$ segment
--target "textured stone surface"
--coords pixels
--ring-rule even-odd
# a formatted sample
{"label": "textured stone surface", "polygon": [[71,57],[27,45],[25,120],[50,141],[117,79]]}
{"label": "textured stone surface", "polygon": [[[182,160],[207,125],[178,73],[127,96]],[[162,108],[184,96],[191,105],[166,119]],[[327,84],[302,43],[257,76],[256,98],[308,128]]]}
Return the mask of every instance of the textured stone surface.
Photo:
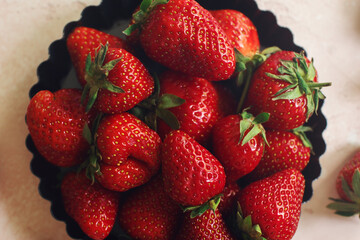
{"label": "textured stone surface", "polygon": [[[43,0],[0,0],[0,27],[1,31],[0,40],[0,137],[0,184],[0,225],[1,239],[22,240],[68,240],[64,224],[51,217],[49,202],[40,197],[37,190],[39,180],[31,172],[29,166],[32,157],[25,147],[25,140],[27,133],[24,117],[29,100],[27,91],[37,81],[36,70],[38,64],[48,58],[47,48],[52,41],[61,37],[63,28],[66,23],[79,19],[82,9],[88,5],[97,5],[101,0],[65,0],[61,1]],[[339,239],[356,240],[360,234],[359,219],[355,217],[346,219],[335,215],[324,207],[329,203],[328,197],[338,197],[334,188],[335,176],[346,159],[350,157],[356,149],[360,148],[360,85],[359,77],[360,73],[360,0],[334,0],[330,1],[312,0],[295,1],[271,0],[257,0],[260,9],[274,12],[280,25],[290,28],[294,35],[295,43],[305,48],[309,56],[315,58],[315,65],[318,70],[320,81],[331,81],[334,85],[323,92],[328,96],[322,109],[328,121],[328,126],[324,133],[328,151],[321,157],[322,173],[319,179],[314,182],[314,194],[311,200],[304,204],[299,227],[294,240],[330,239],[334,240]]]}

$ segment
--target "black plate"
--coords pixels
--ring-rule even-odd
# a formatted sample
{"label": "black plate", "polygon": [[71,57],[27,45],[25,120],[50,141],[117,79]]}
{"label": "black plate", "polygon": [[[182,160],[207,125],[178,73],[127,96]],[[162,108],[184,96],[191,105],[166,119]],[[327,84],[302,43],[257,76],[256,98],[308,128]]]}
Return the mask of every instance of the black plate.
{"label": "black plate", "polygon": [[[129,21],[131,14],[141,1],[139,0],[105,0],[98,6],[90,6],[84,9],[79,21],[68,23],[64,29],[64,33],[62,38],[53,42],[49,48],[49,58],[40,64],[37,71],[39,81],[30,89],[29,94],[30,98],[34,96],[40,90],[45,90],[55,91],[61,88],[78,86],[66,45],[66,38],[75,27],[80,25],[97,29],[116,35],[120,37],[122,29],[118,27],[125,24]],[[229,8],[239,10],[250,18],[258,29],[260,41],[263,47],[277,46],[284,50],[290,50],[298,52],[305,50],[293,43],[293,35],[289,29],[279,26],[273,13],[259,10],[255,1],[251,0],[224,0],[220,1],[200,0],[198,2],[204,7],[208,9],[224,9]],[[61,175],[61,169],[48,163],[37,151],[29,134],[26,140],[27,147],[33,154],[33,158],[31,162],[31,170],[40,180],[39,189],[40,195],[51,202],[51,214],[58,220],[65,222],[69,236],[75,239],[89,239],[81,230],[75,222],[65,213],[60,194],[60,180],[58,176]],[[303,171],[306,182],[304,198],[304,202],[309,200],[312,195],[312,181],[320,176],[321,168],[319,162],[319,158],[325,151],[326,146],[322,134],[326,126],[326,120],[321,111],[322,101],[321,101],[317,117],[313,115],[307,124],[313,128],[313,132],[309,133],[308,136],[313,144],[315,155],[311,156],[309,164]],[[121,230],[116,223],[115,226],[107,239],[116,240],[122,239],[121,234]]]}

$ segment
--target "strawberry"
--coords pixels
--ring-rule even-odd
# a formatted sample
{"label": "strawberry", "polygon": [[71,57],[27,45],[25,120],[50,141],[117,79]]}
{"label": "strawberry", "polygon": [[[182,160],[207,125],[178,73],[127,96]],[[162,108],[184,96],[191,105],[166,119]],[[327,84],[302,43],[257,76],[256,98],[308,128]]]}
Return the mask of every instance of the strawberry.
{"label": "strawberry", "polygon": [[327,207],[336,211],[335,213],[342,216],[352,216],[357,213],[360,217],[360,152],[356,152],[349,161],[347,161],[338,174],[336,181],[336,189],[341,199],[329,198],[335,202],[329,204]]}
{"label": "strawberry", "polygon": [[245,111],[239,115],[230,115],[218,121],[213,129],[212,136],[212,146],[214,154],[224,166],[227,176],[227,181],[231,182],[235,181],[249,173],[257,166],[263,155],[264,148],[265,130],[261,124],[268,119],[268,115],[264,113],[255,118],[250,114]]}
{"label": "strawberry", "polygon": [[134,239],[145,239],[143,240],[157,239],[170,240],[174,238],[181,215],[181,208],[165,193],[161,175],[158,175],[146,184],[138,188],[128,196],[120,208],[119,217],[120,226]]}
{"label": "strawberry", "polygon": [[[186,102],[177,107],[171,108],[170,110],[176,117],[179,123],[179,129],[185,132],[195,139],[195,140],[204,145],[209,141],[212,128],[221,115],[217,105],[219,102],[217,92],[211,83],[202,78],[188,76],[178,72],[168,71],[160,76],[161,95],[166,94],[173,94],[185,100]],[[162,138],[173,129],[163,121],[159,121],[158,128],[159,134]]]}
{"label": "strawberry", "polygon": [[194,218],[190,218],[190,214],[186,214],[185,218],[180,231],[176,239],[179,240],[204,240],[202,239],[210,240],[214,240],[218,239],[225,240],[232,240],[234,239],[231,234],[224,221],[221,214],[218,210],[213,211],[209,209],[203,214]]}
{"label": "strawberry", "polygon": [[168,134],[164,140],[162,147],[161,160],[162,158],[162,172],[165,189],[173,200],[184,206],[195,206],[205,204],[209,201],[211,209],[213,203],[210,201],[223,191],[225,184],[225,175],[223,167],[217,159],[206,149],[198,143],[186,133],[180,130],[175,130]]}
{"label": "strawberry", "polygon": [[310,155],[312,147],[310,142],[301,130],[305,128],[303,127],[293,132],[277,130],[267,130],[266,135],[269,145],[265,146],[264,154],[261,160],[255,169],[247,176],[249,179],[256,180],[267,177],[279,171],[291,168],[301,171],[305,168],[308,163],[310,159]]}
{"label": "strawberry", "polygon": [[139,34],[140,42],[146,54],[155,61],[173,70],[182,72],[186,74],[204,78],[211,80],[224,80],[229,78],[235,70],[235,56],[234,51],[227,39],[226,35],[214,17],[194,0],[144,0],[140,6],[140,10],[134,14],[135,23],[125,30],[125,34],[130,35],[133,30],[140,29]]}
{"label": "strawberry", "polygon": [[260,50],[260,46],[258,34],[256,28],[250,19],[242,13],[236,10],[230,9],[224,9],[220,10],[214,10],[210,11],[210,12],[218,22],[226,34],[231,44],[231,46],[235,48],[245,56],[250,57],[252,56]]}
{"label": "strawberry", "polygon": [[96,49],[100,46],[100,44],[104,45],[108,43],[110,47],[119,48],[126,48],[125,44],[123,40],[117,37],[95,29],[81,26],[78,26],[71,32],[67,38],[67,47],[73,64],[79,81],[82,86],[85,86],[86,82],[85,77],[85,66],[87,57],[89,53],[94,53]]}
{"label": "strawberry", "polygon": [[313,113],[317,111],[319,99],[323,99],[324,97],[320,90],[322,87],[332,85],[329,83],[317,83],[317,74],[312,62],[305,57],[303,53],[299,54],[291,51],[279,51],[274,53],[269,57],[257,68],[253,74],[244,107],[251,106],[254,114],[267,111],[270,115],[270,120],[263,125],[268,128],[283,130],[288,130],[296,128],[303,125]]}
{"label": "strawberry", "polygon": [[76,89],[62,89],[53,93],[47,90],[43,90],[37,93],[31,100],[28,106],[26,116],[27,125],[31,136],[38,151],[46,160],[55,165],[63,167],[68,167],[76,165],[80,163],[85,159],[89,146],[86,139],[82,136],[84,125],[90,123],[91,114],[86,114],[85,109],[81,104],[81,91]]}
{"label": "strawberry", "polygon": [[98,183],[93,183],[85,176],[84,172],[77,174],[70,171],[63,179],[61,185],[61,192],[65,210],[69,216],[75,220],[86,235],[95,240],[101,240],[107,237],[113,227],[118,209],[120,196],[118,193],[105,189]]}
{"label": "strawberry", "polygon": [[105,187],[111,190],[118,191],[124,191],[141,185],[148,181],[158,170],[160,166],[159,154],[161,141],[156,132],[152,130],[146,125],[134,116],[128,113],[120,113],[122,114],[107,115],[102,118],[96,132],[96,145],[97,149],[94,155],[101,156],[99,161],[101,174],[96,174],[96,179]]}
{"label": "strawberry", "polygon": [[93,63],[90,54],[87,59],[85,69],[86,74],[85,79],[87,83],[84,87],[83,100],[85,99],[85,96],[89,94],[89,99],[87,105],[87,111],[95,104],[96,109],[104,113],[112,114],[124,112],[132,108],[140,102],[150,96],[154,88],[154,82],[152,77],[141,61],[124,49],[118,48],[108,48],[107,44],[106,46],[101,45],[100,49],[96,50]]}
{"label": "strawberry", "polygon": [[[248,230],[248,233],[243,232],[244,236],[248,236],[243,239],[260,239],[261,234],[268,240],[290,240],[293,236],[297,228],[300,216],[302,199],[304,193],[305,181],[303,176],[299,171],[292,169],[287,169],[261,180],[254,182],[250,184],[240,191],[238,201],[240,206],[237,218],[240,231]],[[253,223],[255,225],[252,229],[249,224]]]}

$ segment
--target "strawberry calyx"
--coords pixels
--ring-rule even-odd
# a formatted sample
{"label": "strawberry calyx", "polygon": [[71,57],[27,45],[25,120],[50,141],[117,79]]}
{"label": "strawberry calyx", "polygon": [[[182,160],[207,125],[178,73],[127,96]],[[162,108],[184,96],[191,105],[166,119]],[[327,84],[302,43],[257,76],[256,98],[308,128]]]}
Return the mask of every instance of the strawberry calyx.
{"label": "strawberry calyx", "polygon": [[105,64],[104,63],[105,57],[108,50],[108,42],[104,45],[101,44],[99,48],[97,48],[95,52],[94,61],[91,60],[91,53],[88,54],[85,65],[85,79],[87,83],[85,84],[81,99],[83,104],[85,100],[88,95],[90,96],[86,105],[86,112],[89,112],[92,107],[96,101],[99,89],[105,89],[111,92],[118,93],[126,93],[123,89],[115,85],[108,80],[108,74],[116,65],[121,59],[121,58],[116,59],[112,60]]}
{"label": "strawberry calyx", "polygon": [[239,144],[244,145],[257,135],[261,133],[261,136],[264,140],[267,145],[269,145],[266,138],[266,133],[265,129],[262,125],[262,123],[264,123],[269,120],[270,114],[265,112],[259,114],[255,117],[250,113],[246,111],[250,108],[247,108],[243,110],[243,111],[240,115],[242,119],[239,124],[240,128],[240,137],[238,143]]}
{"label": "strawberry calyx", "polygon": [[305,94],[307,101],[307,111],[306,116],[308,120],[311,115],[315,112],[317,114],[319,103],[319,99],[325,99],[325,97],[321,90],[322,87],[330,86],[331,82],[321,83],[314,82],[316,75],[316,71],[313,64],[313,58],[308,65],[305,58],[305,54],[303,51],[300,54],[295,52],[295,57],[291,60],[280,60],[281,65],[278,69],[279,75],[270,73],[266,73],[266,75],[272,78],[287,82],[290,85],[280,90],[274,94],[272,100],[287,99],[295,99],[300,97]]}
{"label": "strawberry calyx", "polygon": [[86,123],[83,130],[83,135],[87,142],[89,143],[90,147],[88,152],[88,156],[87,160],[82,163],[79,168],[79,172],[80,171],[85,168],[85,173],[87,177],[91,180],[92,184],[95,182],[95,174],[100,175],[101,175],[99,160],[102,158],[100,153],[96,145],[96,133],[101,120],[103,116],[103,114],[98,114],[95,119],[92,125],[92,130]]}
{"label": "strawberry calyx", "polygon": [[342,182],[342,188],[347,197],[352,201],[348,201],[341,199],[330,198],[333,202],[327,205],[327,208],[334,210],[335,210],[335,214],[348,217],[357,214],[359,214],[359,218],[360,216],[360,170],[356,169],[353,175],[351,184],[352,186],[352,190],[351,188],[348,184],[344,177],[343,176],[341,180]]}
{"label": "strawberry calyx", "polygon": [[306,132],[314,131],[313,130],[311,127],[302,125],[304,126],[301,126],[294,129],[292,129],[292,131],[295,135],[299,137],[302,142],[304,146],[310,148],[311,151],[314,155],[313,148],[312,144],[309,138],[307,137]]}
{"label": "strawberry calyx", "polygon": [[160,95],[160,83],[159,79],[155,73],[154,76],[154,81],[155,83],[154,92],[151,96],[140,103],[136,106],[146,110],[148,110],[144,117],[140,116],[139,117],[135,111],[135,115],[141,119],[143,118],[145,123],[152,129],[157,132],[157,118],[160,118],[174,130],[178,130],[180,128],[180,124],[177,118],[169,109],[182,105],[185,101],[185,100],[173,94],[167,94],[167,93]]}
{"label": "strawberry calyx", "polygon": [[224,195],[222,194],[218,194],[206,202],[201,205],[195,206],[185,206],[187,207],[181,206],[183,212],[187,212],[190,211],[190,218],[194,218],[198,216],[200,216],[208,210],[212,210],[214,213],[217,208],[221,200],[221,197]]}
{"label": "strawberry calyx", "polygon": [[126,35],[129,36],[136,30],[141,28],[141,26],[151,12],[154,8],[155,7],[160,4],[165,4],[169,2],[169,0],[143,0],[140,5],[140,6],[139,10],[135,12],[132,16],[134,21],[134,24],[131,25],[126,29],[122,32]]}
{"label": "strawberry calyx", "polygon": [[253,225],[251,215],[244,217],[244,215],[242,211],[240,203],[237,203],[236,224],[236,229],[244,240],[266,240],[266,238],[262,236],[262,232],[260,227],[259,224],[257,224]]}
{"label": "strawberry calyx", "polygon": [[251,78],[255,70],[272,54],[276,52],[281,51],[281,49],[275,46],[264,49],[264,50],[259,53],[257,53],[250,58],[245,56],[239,52],[236,48],[234,49],[235,55],[236,65],[235,72],[237,73],[236,78],[236,86],[240,88],[241,87],[243,88],[242,91],[240,100],[237,108],[237,112],[240,112],[242,108],[244,102],[250,85]]}

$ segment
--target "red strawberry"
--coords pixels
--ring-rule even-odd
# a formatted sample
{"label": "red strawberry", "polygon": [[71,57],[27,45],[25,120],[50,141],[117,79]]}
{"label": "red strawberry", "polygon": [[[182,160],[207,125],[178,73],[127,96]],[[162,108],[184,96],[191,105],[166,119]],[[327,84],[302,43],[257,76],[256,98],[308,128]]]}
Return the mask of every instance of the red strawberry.
{"label": "red strawberry", "polygon": [[161,140],[155,131],[151,130],[148,126],[132,115],[128,113],[120,113],[122,114],[109,115],[105,116],[101,121],[97,130],[96,137],[96,143],[98,151],[98,155],[100,155],[100,167],[101,175],[96,175],[96,179],[105,187],[111,190],[120,191],[125,191],[143,184],[149,180],[158,170],[160,166],[160,161],[159,156]]}
{"label": "red strawberry", "polygon": [[[303,176],[299,171],[292,169],[288,169],[277,173],[269,177],[252,183],[244,188],[240,193],[238,200],[241,207],[240,215],[238,215],[238,223],[242,229],[250,229],[247,223],[251,222],[258,227],[254,227],[253,232],[243,233],[244,234],[249,234],[250,236],[263,234],[263,237],[269,240],[290,240],[293,236],[297,228],[300,216],[302,199],[304,193],[305,181]],[[244,221],[243,217],[248,217],[248,219]],[[249,216],[251,216],[251,220],[249,221]],[[260,226],[261,231],[258,230]]]}
{"label": "red strawberry", "polygon": [[225,184],[225,175],[224,170],[220,163],[211,153],[183,131],[177,130],[167,135],[162,146],[162,153],[161,157],[162,161],[162,171],[165,189],[169,193],[170,197],[183,206],[197,206],[205,203],[223,191]]}
{"label": "red strawberry", "polygon": [[234,208],[238,197],[239,191],[240,193],[240,188],[236,182],[235,182],[226,183],[226,184],[224,188],[220,202],[218,206],[218,208],[220,212],[223,216],[226,216],[230,214]]}
{"label": "red strawberry", "polygon": [[[212,84],[206,80],[202,78],[191,77],[178,72],[167,71],[160,78],[161,94],[173,94],[185,100],[185,103],[177,107],[171,108],[170,110],[176,117],[179,122],[180,129],[188,134],[201,144],[205,145],[209,140],[212,128],[221,115],[217,105],[218,103],[218,96],[216,91]],[[163,121],[159,121],[158,129],[159,134],[162,138],[173,129]]]}
{"label": "red strawberry", "polygon": [[84,27],[80,26],[75,28],[71,34],[67,38],[67,47],[73,64],[77,74],[78,79],[82,86],[86,85],[85,74],[85,66],[87,57],[89,53],[94,53],[96,49],[100,46],[100,44],[104,45],[108,43],[110,47],[119,48],[124,48],[125,44],[123,40],[117,37],[98,30],[92,28]]}
{"label": "red strawberry", "polygon": [[319,99],[323,99],[324,95],[320,91],[321,87],[330,85],[330,83],[317,83],[317,78],[316,71],[313,65],[304,55],[289,51],[279,51],[274,53],[264,62],[256,70],[252,77],[250,87],[248,91],[247,100],[244,106],[252,106],[252,110],[256,114],[260,112],[268,112],[270,115],[270,119],[264,126],[268,128],[283,130],[293,129],[303,125],[313,113],[317,111],[318,103]]}
{"label": "red strawberry", "polygon": [[66,175],[62,181],[61,188],[61,192],[65,209],[69,216],[73,218],[77,222],[84,233],[93,239],[98,240],[106,239],[114,225],[119,203],[119,194],[103,188],[99,183],[93,183],[87,178],[83,172],[79,174],[73,173],[71,172]]}
{"label": "red strawberry", "polygon": [[135,14],[136,24],[131,25],[130,30],[124,32],[129,35],[131,31],[140,28],[140,42],[146,54],[152,59],[173,70],[182,72],[187,74],[212,80],[224,80],[230,78],[235,69],[235,59],[233,47],[232,49],[225,34],[218,23],[210,13],[193,0],[183,0],[155,1],[151,3],[151,1],[145,0],[140,6],[140,11]]}
{"label": "red strawberry", "polygon": [[140,60],[135,57],[124,49],[118,48],[112,48],[108,49],[106,45],[101,47],[95,54],[94,62],[91,62],[89,57],[86,66],[86,80],[87,82],[84,88],[84,95],[89,94],[89,100],[87,106],[87,110],[91,108],[94,103],[96,108],[97,109],[104,113],[112,114],[124,112],[132,108],[140,102],[150,96],[154,88],[154,80]]}
{"label": "red strawberry", "polygon": [[344,216],[352,216],[357,213],[360,217],[360,152],[356,152],[352,158],[346,163],[340,171],[337,177],[336,182],[336,189],[341,199],[335,199],[331,198],[334,202],[329,204],[327,207],[337,211],[334,213]]}
{"label": "red strawberry", "polygon": [[81,91],[76,89],[61,89],[54,93],[44,90],[37,93],[31,100],[28,106],[26,117],[28,128],[33,141],[37,149],[42,156],[51,163],[58,166],[65,167],[73,166],[81,163],[86,156],[89,146],[82,134],[83,130],[85,124],[89,124],[91,116],[85,113],[85,109],[81,104]]}
{"label": "red strawberry", "polygon": [[249,173],[256,167],[263,155],[264,147],[265,131],[261,124],[268,119],[268,115],[264,113],[255,118],[250,114],[244,111],[241,115],[230,115],[218,121],[213,129],[212,144],[214,154],[224,166],[227,176],[227,181],[231,182],[235,181]]}
{"label": "red strawberry", "polygon": [[134,239],[153,240],[157,239],[170,240],[174,238],[181,214],[181,208],[165,193],[161,175],[159,175],[146,184],[137,189],[129,195],[120,208],[119,221],[122,228]]}
{"label": "red strawberry", "polygon": [[258,34],[256,28],[250,19],[242,13],[236,10],[230,9],[224,9],[220,10],[214,10],[210,11],[210,12],[218,22],[226,34],[232,46],[242,53],[244,56],[251,57],[260,50],[260,46]]}
{"label": "red strawberry", "polygon": [[213,211],[209,209],[203,214],[194,218],[190,218],[190,214],[186,214],[185,218],[180,231],[176,239],[179,240],[204,240],[202,239],[211,240],[215,240],[219,239],[224,240],[232,240],[234,239],[231,234],[224,221],[221,214],[218,210]]}
{"label": "red strawberry", "polygon": [[266,135],[269,145],[265,146],[264,154],[261,160],[255,169],[250,173],[248,177],[253,180],[256,180],[267,177],[279,171],[291,168],[301,171],[305,168],[308,163],[310,159],[311,145],[308,140],[303,138],[304,135],[299,136],[299,132],[294,133],[292,132],[277,130],[267,130]]}

